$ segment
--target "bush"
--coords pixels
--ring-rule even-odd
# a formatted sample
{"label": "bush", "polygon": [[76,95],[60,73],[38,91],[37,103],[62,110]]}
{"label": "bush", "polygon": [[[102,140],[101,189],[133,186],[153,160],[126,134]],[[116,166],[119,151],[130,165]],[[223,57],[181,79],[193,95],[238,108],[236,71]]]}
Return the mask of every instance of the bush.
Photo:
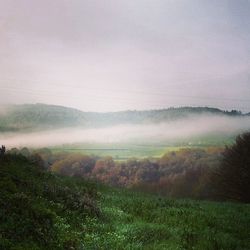
{"label": "bush", "polygon": [[85,220],[99,216],[100,211],[96,201],[97,195],[96,188],[91,184],[75,178],[65,177],[61,177],[45,171],[45,170],[37,165],[37,162],[31,161],[20,155],[9,155],[7,154],[0,158],[0,187],[1,191],[0,200],[0,249],[22,250],[27,249],[80,249],[84,235]]}

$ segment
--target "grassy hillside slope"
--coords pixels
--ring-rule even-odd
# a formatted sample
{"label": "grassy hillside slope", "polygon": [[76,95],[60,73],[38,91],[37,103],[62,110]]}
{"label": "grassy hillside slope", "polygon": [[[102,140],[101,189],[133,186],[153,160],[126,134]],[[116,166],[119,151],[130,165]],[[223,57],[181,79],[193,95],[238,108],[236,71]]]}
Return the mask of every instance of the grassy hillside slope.
{"label": "grassy hillside slope", "polygon": [[228,249],[250,249],[250,237],[249,233],[250,221],[250,209],[249,205],[227,203],[202,202],[187,200],[176,200],[119,189],[115,189],[100,185],[96,187],[91,184],[79,179],[62,177],[45,172],[33,163],[28,162],[25,158],[18,156],[7,156],[0,159],[0,185],[1,189],[0,204],[0,249],[106,249]]}
{"label": "grassy hillside slope", "polygon": [[88,218],[98,217],[100,213],[96,203],[97,192],[93,185],[84,182],[56,176],[43,170],[34,163],[27,161],[27,159],[21,156],[0,156],[0,187],[1,191],[0,200],[0,249],[21,249],[25,250],[30,249],[80,249],[84,238],[84,232]]}

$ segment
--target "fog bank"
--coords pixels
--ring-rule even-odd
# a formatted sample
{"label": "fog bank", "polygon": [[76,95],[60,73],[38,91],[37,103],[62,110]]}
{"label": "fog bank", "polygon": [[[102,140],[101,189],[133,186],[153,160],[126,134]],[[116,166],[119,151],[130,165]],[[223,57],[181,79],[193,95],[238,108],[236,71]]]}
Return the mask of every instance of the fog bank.
{"label": "fog bank", "polygon": [[77,128],[54,130],[44,132],[22,133],[14,133],[0,134],[0,144],[5,144],[8,148],[13,147],[42,147],[76,143],[127,143],[131,142],[142,143],[159,142],[159,143],[183,139],[183,140],[190,139],[202,136],[223,135],[236,135],[242,132],[250,130],[250,117],[234,117],[212,116],[202,116],[198,117],[190,117],[186,119],[165,123],[145,125],[120,125],[104,128],[82,129]]}

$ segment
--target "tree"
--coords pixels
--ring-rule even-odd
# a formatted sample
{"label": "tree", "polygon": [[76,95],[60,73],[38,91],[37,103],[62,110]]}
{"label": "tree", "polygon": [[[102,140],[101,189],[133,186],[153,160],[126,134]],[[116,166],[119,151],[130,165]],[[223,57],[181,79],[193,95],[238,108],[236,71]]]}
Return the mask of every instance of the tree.
{"label": "tree", "polygon": [[0,155],[4,155],[6,151],[6,148],[3,144],[2,147],[0,149]]}
{"label": "tree", "polygon": [[230,200],[243,202],[248,203],[250,202],[250,132],[248,132],[238,136],[235,143],[231,146],[226,148],[223,154],[223,158],[221,164],[217,169],[214,176],[216,178],[214,179],[217,193],[220,197]]}

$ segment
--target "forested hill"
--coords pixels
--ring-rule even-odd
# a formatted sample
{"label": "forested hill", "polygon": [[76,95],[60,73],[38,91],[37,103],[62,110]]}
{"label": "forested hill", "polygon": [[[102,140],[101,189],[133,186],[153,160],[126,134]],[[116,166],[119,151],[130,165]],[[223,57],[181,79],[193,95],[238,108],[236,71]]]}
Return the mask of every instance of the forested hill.
{"label": "forested hill", "polygon": [[102,113],[98,113],[90,112],[84,113],[85,118],[89,121],[99,125],[122,124],[140,124],[166,122],[175,120],[182,119],[195,115],[197,116],[202,115],[211,115],[234,116],[245,116],[239,111],[234,110],[230,111],[224,111],[217,108],[203,107],[183,107],[175,108],[171,107],[171,108],[155,110],[138,111],[134,110],[115,112]]}
{"label": "forested hill", "polygon": [[40,104],[25,104],[23,105],[14,105],[3,108],[0,111],[0,131],[10,131],[35,130],[50,129],[79,126],[80,127],[92,127],[107,126],[121,124],[137,124],[156,123],[163,122],[185,118],[191,115],[201,115],[208,114],[230,116],[244,116],[239,112],[234,110],[230,111],[224,111],[216,108],[202,107],[189,107],[171,108],[158,110],[138,111],[126,111],[102,113],[90,112],[85,112],[75,109],[61,106]]}
{"label": "forested hill", "polygon": [[56,128],[67,127],[81,125],[85,124],[86,120],[83,112],[78,110],[66,107],[53,105],[37,104],[25,104],[23,105],[18,105],[8,106],[1,110],[0,115],[0,131],[8,131],[31,130],[38,130]]}

